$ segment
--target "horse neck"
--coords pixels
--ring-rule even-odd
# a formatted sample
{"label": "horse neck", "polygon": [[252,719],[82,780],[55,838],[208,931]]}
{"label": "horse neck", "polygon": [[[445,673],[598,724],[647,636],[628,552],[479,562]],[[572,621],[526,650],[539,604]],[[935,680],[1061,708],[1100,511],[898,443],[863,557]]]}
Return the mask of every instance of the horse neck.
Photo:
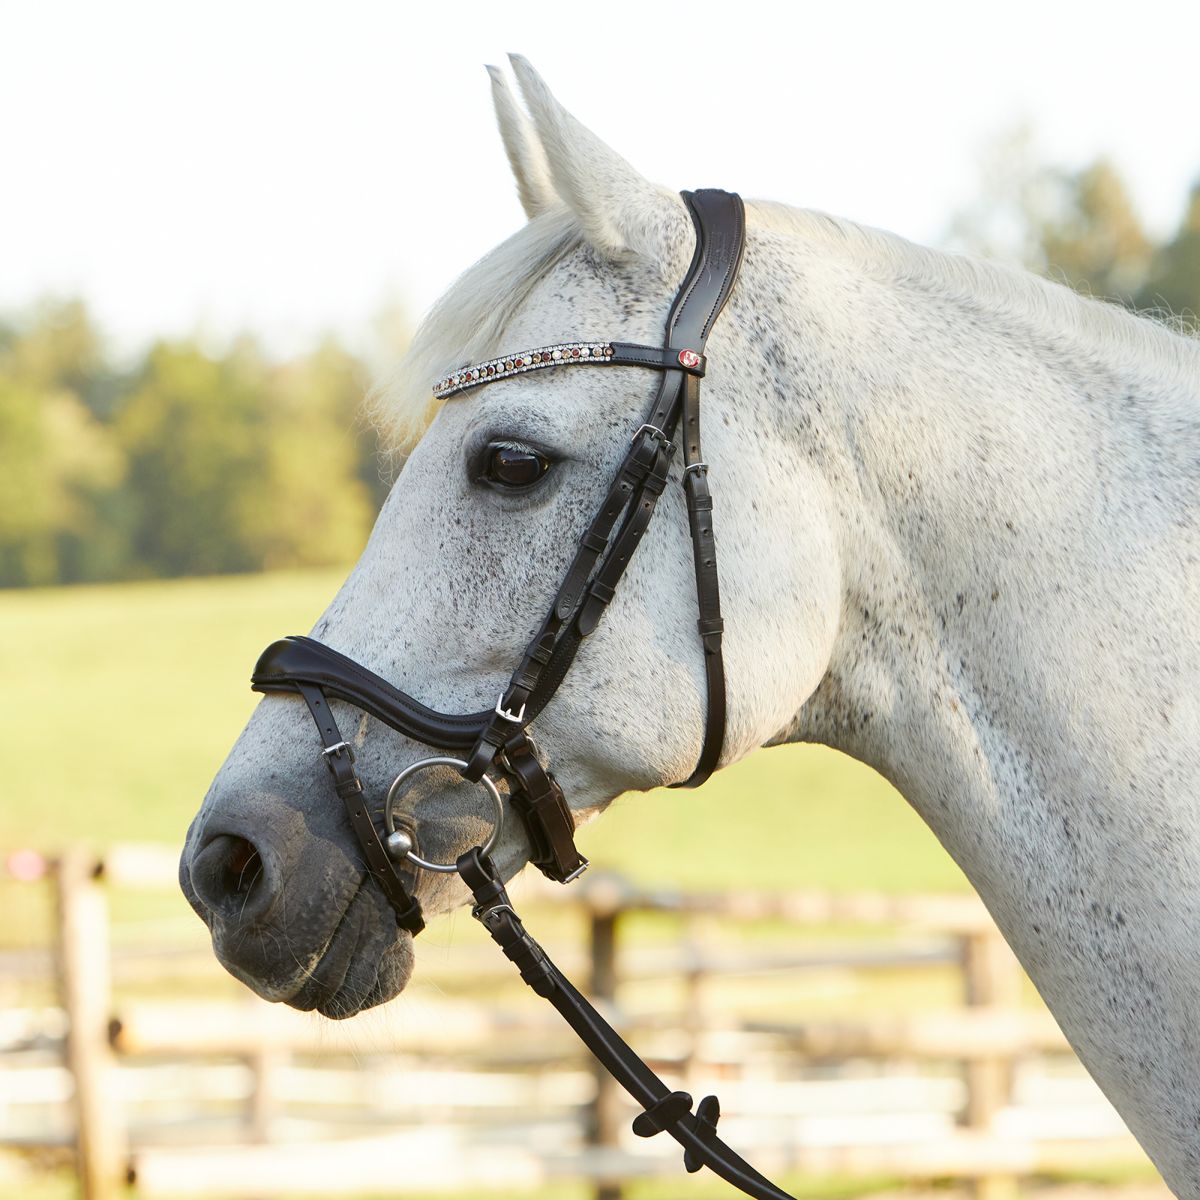
{"label": "horse neck", "polygon": [[1196,936],[1200,928],[1200,766],[1196,686],[1200,662],[1195,613],[1200,584],[1194,490],[1200,482],[1199,380],[1141,363],[1124,350],[1118,363],[1095,345],[1013,316],[992,320],[977,307],[895,288],[863,287],[870,337],[855,336],[855,313],[824,377],[850,383],[827,409],[821,467],[841,508],[835,516],[844,576],[843,620],[827,675],[798,718],[794,737],[833,745],[878,768],[914,805],[970,878],[1084,1061],[1180,1195],[1200,1196],[1200,1155],[1194,1135],[1200,1113],[1200,969]]}

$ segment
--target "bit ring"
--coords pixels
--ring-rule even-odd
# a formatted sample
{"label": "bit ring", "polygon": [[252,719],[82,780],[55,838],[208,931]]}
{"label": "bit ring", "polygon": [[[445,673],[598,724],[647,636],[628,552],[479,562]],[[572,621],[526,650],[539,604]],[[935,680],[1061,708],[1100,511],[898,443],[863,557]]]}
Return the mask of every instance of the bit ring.
{"label": "bit ring", "polygon": [[[392,836],[398,833],[395,817],[396,795],[401,786],[413,775],[422,770],[437,766],[450,766],[464,772],[469,765],[466,761],[452,757],[436,756],[417,761],[400,772],[389,789],[385,803],[384,815],[385,825],[389,835],[388,842],[392,842]],[[498,841],[503,825],[504,811],[500,794],[494,782],[486,774],[478,780],[488,793],[495,808],[495,819],[492,833],[484,844],[481,851],[484,856],[490,854]],[[418,867],[437,873],[453,874],[457,872],[457,865],[436,863],[422,858],[410,847],[397,857],[406,858]]]}

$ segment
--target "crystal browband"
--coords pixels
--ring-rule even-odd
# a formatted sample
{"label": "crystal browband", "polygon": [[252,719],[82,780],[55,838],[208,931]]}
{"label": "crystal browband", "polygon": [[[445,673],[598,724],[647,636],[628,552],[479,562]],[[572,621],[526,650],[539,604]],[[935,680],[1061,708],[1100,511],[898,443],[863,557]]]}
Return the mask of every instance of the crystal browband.
{"label": "crystal browband", "polygon": [[616,342],[580,342],[564,343],[527,350],[461,368],[436,382],[432,388],[434,399],[443,399],[482,384],[536,370],[565,365],[630,365],[668,370],[679,370],[701,377],[705,374],[706,358],[692,349],[666,348]]}

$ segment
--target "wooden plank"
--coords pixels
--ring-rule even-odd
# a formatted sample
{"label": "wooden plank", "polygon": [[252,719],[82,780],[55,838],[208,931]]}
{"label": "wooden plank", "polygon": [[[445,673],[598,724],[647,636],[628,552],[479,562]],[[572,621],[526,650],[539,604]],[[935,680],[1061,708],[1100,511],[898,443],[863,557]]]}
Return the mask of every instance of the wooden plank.
{"label": "wooden plank", "polygon": [[869,1016],[844,1020],[820,1020],[799,1023],[747,1022],[745,1027],[748,1031],[775,1034],[793,1051],[814,1058],[890,1057],[896,1056],[972,1060],[1028,1053],[1032,1051],[1070,1053],[1070,1046],[1049,1013],[1041,1010],[983,1006],[973,1009],[946,1009],[908,1015]]}
{"label": "wooden plank", "polygon": [[[329,1195],[362,1192],[395,1194],[533,1188],[555,1178],[629,1178],[676,1175],[680,1167],[671,1148],[636,1153],[600,1148],[548,1156],[509,1146],[470,1148],[459,1131],[442,1127],[376,1138],[270,1147],[215,1146],[185,1150],[142,1150],[135,1158],[135,1177],[139,1195],[151,1200],[159,1196]],[[844,1175],[888,1175],[911,1179],[946,1177],[970,1179],[994,1173],[1064,1173],[1103,1166],[1126,1167],[1146,1161],[1132,1137],[1046,1144],[961,1133],[937,1140],[898,1145],[769,1147],[738,1137],[739,1149],[753,1157],[757,1166],[773,1174]]]}
{"label": "wooden plank", "polygon": [[267,1048],[333,1055],[360,1056],[367,1053],[424,1053],[451,1054],[476,1049],[498,1038],[507,1039],[523,1034],[535,1039],[564,1032],[564,1025],[553,1011],[492,1012],[477,1005],[439,999],[435,1004],[412,999],[378,1014],[370,1022],[316,1022],[312,1015],[248,997],[242,1003],[140,1003],[124,1006],[109,1030],[113,1047],[122,1055],[212,1056],[249,1057]]}
{"label": "wooden plank", "polygon": [[[252,999],[240,1004],[141,1003],[125,1006],[112,1027],[113,1046],[122,1055],[249,1056],[266,1046],[327,1056],[390,1053],[455,1055],[501,1040],[518,1054],[516,1039],[527,1038],[535,1045],[549,1036],[573,1045],[555,1013],[530,1010],[495,1012],[470,1004],[445,1001],[397,1006],[398,1011],[361,1025],[317,1023],[307,1014]],[[708,1041],[725,1033],[774,1038],[791,1052],[813,1058],[906,1057],[973,1060],[1041,1052],[1071,1054],[1070,1047],[1050,1014],[1044,1010],[985,1006],[905,1014],[794,1022],[748,1021],[705,1030]],[[678,1022],[648,1015],[612,1014],[620,1030],[676,1029]]]}
{"label": "wooden plank", "polygon": [[[899,895],[865,891],[841,893],[804,889],[782,893],[743,889],[720,894],[686,893],[672,889],[639,888],[612,874],[598,872],[581,880],[570,892],[571,899],[595,912],[642,911],[715,914],[744,919],[783,919],[800,925],[857,924],[903,925],[942,932],[965,933],[992,928],[994,923],[977,897],[969,894],[933,894]],[[178,850],[154,844],[123,843],[112,846],[105,856],[105,875],[116,887],[171,889],[177,888]],[[517,903],[548,903],[560,909],[565,895],[560,887],[531,874],[512,887]]]}
{"label": "wooden plank", "polygon": [[546,1181],[545,1169],[537,1156],[519,1147],[498,1145],[471,1152],[461,1132],[441,1125],[384,1136],[318,1144],[303,1143],[280,1146],[221,1146],[182,1150],[144,1149],[134,1157],[133,1179],[139,1196],[323,1196],[332,1194],[473,1191],[481,1195],[504,1190],[531,1190]]}

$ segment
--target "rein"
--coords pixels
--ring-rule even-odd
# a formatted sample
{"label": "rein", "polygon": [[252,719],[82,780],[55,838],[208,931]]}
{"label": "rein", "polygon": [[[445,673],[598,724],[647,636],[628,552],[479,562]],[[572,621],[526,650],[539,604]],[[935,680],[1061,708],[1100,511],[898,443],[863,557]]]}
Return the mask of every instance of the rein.
{"label": "rein", "polygon": [[[707,779],[719,762],[725,737],[726,703],[720,602],[710,489],[700,439],[700,382],[706,370],[706,341],[734,286],[745,248],[745,213],[740,196],[716,189],[681,192],[696,233],[696,250],[668,314],[663,347],[599,341],[576,341],[519,352],[461,368],[434,384],[434,398],[444,399],[490,382],[556,366],[636,366],[660,372],[657,395],[636,432],[601,507],[582,537],[550,609],[493,709],[469,714],[447,714],[429,708],[358,663],[309,637],[292,636],[266,648],[251,675],[255,691],[300,693],[322,739],[322,753],[371,873],[395,911],[399,926],[415,935],[425,926],[420,907],[397,868],[460,873],[475,898],[473,913],[520,971],[523,981],[554,1005],[600,1062],[643,1108],[633,1128],[641,1137],[666,1132],[683,1146],[688,1171],[707,1166],[747,1194],[765,1200],[791,1200],[716,1136],[719,1102],[709,1095],[693,1110],[689,1094],[670,1090],[570,983],[523,928],[489,856],[504,822],[504,805],[491,774],[507,783],[509,807],[522,819],[533,848],[530,860],[551,879],[568,884],[589,866],[575,845],[573,816],[552,773],[544,766],[528,729],[560,686],[584,640],[594,632],[655,512],[680,437],[683,449],[683,485],[693,546],[699,633],[705,670],[707,704],[702,749],[691,776],[670,786],[697,787]],[[486,788],[497,812],[489,842],[445,865],[419,857],[414,830],[396,820],[400,786],[417,771],[447,765]],[[386,840],[381,840],[366,803],[351,744],[342,736],[328,698],[344,700],[418,742],[450,752],[413,763],[394,781],[384,804]]]}

